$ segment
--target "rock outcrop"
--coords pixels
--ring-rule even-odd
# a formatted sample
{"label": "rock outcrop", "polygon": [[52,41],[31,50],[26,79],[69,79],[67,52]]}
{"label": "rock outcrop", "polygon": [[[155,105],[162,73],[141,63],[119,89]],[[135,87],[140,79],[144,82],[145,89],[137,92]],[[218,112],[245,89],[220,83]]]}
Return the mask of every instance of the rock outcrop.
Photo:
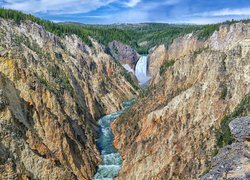
{"label": "rock outcrop", "polygon": [[117,41],[112,41],[114,42],[109,43],[108,48],[108,52],[118,61],[122,64],[125,65],[129,65],[131,69],[133,69],[134,70],[138,60],[139,60],[140,56],[136,51],[129,46]]}
{"label": "rock outcrop", "polygon": [[[240,142],[246,142],[250,141],[250,117],[244,117],[242,118],[238,118],[231,122],[229,125],[231,132],[234,136],[237,141]],[[250,110],[250,107],[249,108]]]}
{"label": "rock outcrop", "polygon": [[218,154],[212,159],[211,168],[209,172],[200,179],[204,180],[215,179],[250,179],[250,162],[249,164],[250,158],[250,117],[241,117],[243,118],[238,118],[234,120],[229,124],[231,131],[234,136],[236,140],[236,142],[221,149]]}
{"label": "rock outcrop", "polygon": [[151,52],[148,57],[148,72],[151,77],[154,76],[158,73],[159,73],[159,70],[162,65],[167,59],[167,50],[165,46],[166,45],[160,45],[160,46],[155,48],[151,50]]}
{"label": "rock outcrop", "polygon": [[[226,32],[222,26],[219,32],[215,32],[203,45],[196,50],[191,47],[187,49],[187,54],[177,53],[174,65],[170,67],[162,74],[161,81],[151,86],[149,91],[145,91],[138,100],[136,104],[129,109],[111,125],[115,136],[115,140],[114,144],[124,159],[122,167],[118,179],[198,179],[206,170],[209,165],[217,144],[217,140],[216,133],[224,116],[234,111],[237,106],[250,92],[250,52],[249,35],[250,29],[249,24],[238,23],[230,26]],[[235,35],[232,31],[239,31]],[[220,44],[224,46],[222,50]],[[190,53],[189,49],[194,49]]]}
{"label": "rock outcrop", "polygon": [[198,39],[197,35],[193,33],[190,33],[176,38],[170,46],[166,48],[165,45],[161,45],[151,50],[150,54],[149,55],[149,66],[148,64],[150,74],[153,78],[151,79],[156,83],[160,80],[154,80],[155,76],[159,76],[160,67],[167,61],[172,60],[176,60],[182,58],[187,55],[190,54],[194,53],[196,51],[205,47],[207,43],[205,41],[199,40]]}
{"label": "rock outcrop", "polygon": [[62,38],[54,35],[38,25],[29,21],[18,23],[0,18],[0,49],[1,53],[0,62],[0,179],[92,179],[96,167],[101,159],[95,144],[98,128],[96,122],[100,116],[114,112],[120,109],[124,100],[133,98],[137,92],[121,73],[125,70],[115,62],[111,56],[105,53],[102,47],[92,39],[93,48],[89,47],[76,36],[72,35]]}
{"label": "rock outcrop", "polygon": [[185,56],[185,55],[190,54],[198,50],[199,49],[204,47],[206,43],[203,41],[198,39],[197,35],[193,33],[192,33],[176,38],[170,46],[167,51],[167,58],[170,59],[178,59]]}

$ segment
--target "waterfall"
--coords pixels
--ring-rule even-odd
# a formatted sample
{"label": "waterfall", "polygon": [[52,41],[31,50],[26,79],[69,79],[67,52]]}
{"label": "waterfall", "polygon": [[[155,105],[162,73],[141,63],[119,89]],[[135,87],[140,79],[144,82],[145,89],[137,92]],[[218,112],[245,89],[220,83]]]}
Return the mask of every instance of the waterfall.
{"label": "waterfall", "polygon": [[141,56],[141,57],[137,63],[136,65],[135,72],[135,76],[136,76],[138,80],[141,85],[145,84],[150,78],[151,77],[147,76],[147,56]]}

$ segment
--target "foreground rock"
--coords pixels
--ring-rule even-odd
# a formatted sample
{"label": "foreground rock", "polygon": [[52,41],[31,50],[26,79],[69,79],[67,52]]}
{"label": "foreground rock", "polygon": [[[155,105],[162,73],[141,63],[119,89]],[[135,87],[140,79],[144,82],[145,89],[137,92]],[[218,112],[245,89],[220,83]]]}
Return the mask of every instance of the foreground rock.
{"label": "foreground rock", "polygon": [[201,178],[202,180],[215,179],[250,179],[250,162],[249,164],[250,158],[250,117],[242,117],[244,118],[240,118],[236,119],[230,123],[230,129],[236,140],[236,142],[231,145],[229,145],[220,150],[218,154],[212,159],[211,168],[209,172]]}
{"label": "foreground rock", "polygon": [[232,133],[238,142],[243,142],[250,141],[250,117],[246,117],[244,118],[239,118],[231,122],[229,125]]}
{"label": "foreground rock", "polygon": [[124,100],[133,98],[137,93],[129,82],[119,73],[124,71],[102,48],[98,43],[92,40],[93,48],[89,47],[77,37],[73,35],[60,38],[46,31],[40,26],[29,21],[18,24],[14,22],[0,19],[0,50],[4,52],[0,58],[0,179],[91,179],[100,160],[100,156],[95,144],[98,128],[95,121],[104,114],[109,114],[120,109]]}
{"label": "foreground rock", "polygon": [[146,91],[137,102],[119,118],[115,121],[112,127],[115,137],[115,146],[123,157],[124,161],[118,179],[197,179],[206,172],[215,151],[217,142],[216,133],[216,129],[219,129],[222,118],[227,114],[233,112],[237,106],[245,97],[249,96],[250,90],[250,43],[248,39],[250,38],[250,28],[249,24],[238,23],[230,26],[222,26],[219,32],[215,32],[208,40],[203,48],[182,54],[176,59],[174,64],[163,72],[159,82],[150,87],[150,91]]}

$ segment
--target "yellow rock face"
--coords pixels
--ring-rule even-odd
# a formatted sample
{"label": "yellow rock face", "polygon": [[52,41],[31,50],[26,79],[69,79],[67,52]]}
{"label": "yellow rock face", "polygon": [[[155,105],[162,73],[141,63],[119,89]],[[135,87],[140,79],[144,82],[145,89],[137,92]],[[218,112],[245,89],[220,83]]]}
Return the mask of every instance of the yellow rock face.
{"label": "yellow rock face", "polygon": [[148,69],[150,76],[154,76],[158,73],[161,66],[164,62],[165,61],[167,60],[167,54],[166,56],[167,50],[165,46],[165,45],[162,45],[158,47],[149,55],[149,59],[148,64],[149,64]]}

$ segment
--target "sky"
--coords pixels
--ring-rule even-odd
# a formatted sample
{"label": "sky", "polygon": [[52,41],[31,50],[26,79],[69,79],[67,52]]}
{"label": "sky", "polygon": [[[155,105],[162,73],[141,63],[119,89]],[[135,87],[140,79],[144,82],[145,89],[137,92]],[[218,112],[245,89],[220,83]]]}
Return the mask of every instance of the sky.
{"label": "sky", "polygon": [[63,22],[67,21],[89,24],[103,24],[126,23],[135,23],[152,22],[167,23],[208,24],[220,22],[227,20],[237,19],[245,19],[250,18],[250,0],[0,0],[0,7],[18,10],[35,15],[42,18],[51,20],[55,22]]}

